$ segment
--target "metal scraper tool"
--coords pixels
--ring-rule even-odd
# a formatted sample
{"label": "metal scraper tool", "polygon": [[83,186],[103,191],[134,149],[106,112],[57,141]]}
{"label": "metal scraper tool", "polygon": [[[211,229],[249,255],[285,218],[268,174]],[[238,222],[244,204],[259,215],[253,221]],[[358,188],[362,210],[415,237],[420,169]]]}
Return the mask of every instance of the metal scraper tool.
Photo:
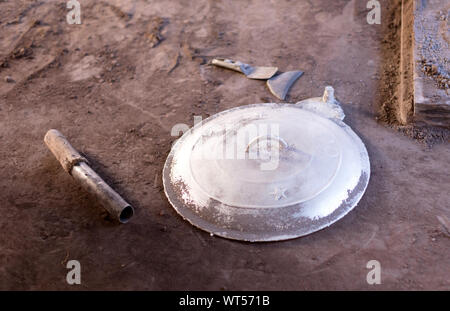
{"label": "metal scraper tool", "polygon": [[290,88],[296,80],[302,76],[304,72],[300,71],[290,71],[288,72],[282,73],[271,78],[267,80],[267,85],[271,93],[281,100],[284,100]]}
{"label": "metal scraper tool", "polygon": [[211,60],[213,65],[229,69],[245,74],[247,78],[252,79],[267,80],[274,76],[278,69],[277,67],[254,67],[239,61],[234,61],[229,59],[218,58]]}

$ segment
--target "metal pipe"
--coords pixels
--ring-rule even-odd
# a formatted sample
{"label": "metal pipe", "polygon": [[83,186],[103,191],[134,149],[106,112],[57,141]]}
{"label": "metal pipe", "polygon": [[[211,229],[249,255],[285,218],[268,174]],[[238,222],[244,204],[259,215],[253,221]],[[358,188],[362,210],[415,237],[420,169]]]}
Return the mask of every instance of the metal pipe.
{"label": "metal pipe", "polygon": [[108,211],[108,212],[122,223],[126,223],[134,215],[134,211],[131,205],[129,204],[106,183],[100,176],[85,163],[81,162],[73,167],[71,174],[75,180],[77,180],[84,189],[96,197],[99,201]]}
{"label": "metal pipe", "polygon": [[66,171],[88,192],[95,196],[105,209],[116,219],[122,223],[127,223],[134,214],[134,208],[129,204],[116,192],[89,166],[89,162],[74,149],[68,141],[59,131],[52,129],[47,132],[44,141]]}

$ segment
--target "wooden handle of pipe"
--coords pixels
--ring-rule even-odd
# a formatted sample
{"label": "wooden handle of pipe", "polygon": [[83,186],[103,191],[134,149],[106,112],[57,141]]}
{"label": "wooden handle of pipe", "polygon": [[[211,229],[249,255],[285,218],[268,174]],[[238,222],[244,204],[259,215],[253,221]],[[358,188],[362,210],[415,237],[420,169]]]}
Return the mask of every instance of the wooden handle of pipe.
{"label": "wooden handle of pipe", "polygon": [[71,175],[72,168],[79,163],[83,162],[88,163],[87,159],[79,154],[78,152],[58,130],[52,129],[45,134],[44,141],[53,154],[67,172]]}

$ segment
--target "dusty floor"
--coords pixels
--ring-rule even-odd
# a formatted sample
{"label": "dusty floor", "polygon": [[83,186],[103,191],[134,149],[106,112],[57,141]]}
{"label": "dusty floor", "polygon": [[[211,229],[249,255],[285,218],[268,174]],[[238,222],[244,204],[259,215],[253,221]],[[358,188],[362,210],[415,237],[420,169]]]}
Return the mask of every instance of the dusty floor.
{"label": "dusty floor", "polygon": [[[115,0],[107,1],[81,0],[82,25],[66,24],[67,10],[63,1],[0,0],[0,171],[3,177],[0,182],[0,289],[33,290],[70,289],[163,290],[364,289],[450,289],[450,238],[436,216],[450,217],[449,192],[450,145],[443,143],[428,147],[377,121],[382,58],[383,23],[387,23],[391,1],[382,1],[382,25],[368,25],[366,0],[272,1],[173,1]],[[252,103],[274,101],[263,82],[248,80],[235,73],[210,66],[206,63],[213,56],[225,56],[257,64],[272,64],[285,71],[299,69],[307,72],[292,88],[287,102],[293,102],[321,94],[325,85],[333,85],[347,115],[346,121],[361,136],[370,153],[372,174],[368,190],[357,208],[332,227],[303,238],[279,243],[255,244],[240,243],[211,236],[192,227],[175,213],[164,196],[161,181],[161,171],[172,142],[171,129],[177,122],[192,125],[194,115],[205,117],[226,109]],[[51,128],[58,128],[92,161],[93,167],[136,207],[136,215],[128,225],[117,225],[108,218],[102,208],[72,182],[43,143],[44,133]],[[66,285],[66,261],[78,259],[82,266],[82,286]],[[382,285],[368,285],[366,263],[374,258],[382,264]],[[16,82],[5,82],[8,75]]]}

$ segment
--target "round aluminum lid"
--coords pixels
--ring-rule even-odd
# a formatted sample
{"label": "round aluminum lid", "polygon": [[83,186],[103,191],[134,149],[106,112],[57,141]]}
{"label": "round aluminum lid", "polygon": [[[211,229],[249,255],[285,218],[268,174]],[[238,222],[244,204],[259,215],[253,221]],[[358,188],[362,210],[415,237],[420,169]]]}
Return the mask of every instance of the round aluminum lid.
{"label": "round aluminum lid", "polygon": [[269,241],[290,239],[308,234],[328,226],[348,213],[361,198],[368,184],[370,169],[367,151],[358,136],[340,119],[330,119],[302,108],[298,105],[270,103],[246,106],[224,111],[209,118],[188,131],[174,145],[167,159],[163,173],[163,181],[166,194],[171,204],[180,215],[194,225],[215,235],[233,239],[249,241]]}

